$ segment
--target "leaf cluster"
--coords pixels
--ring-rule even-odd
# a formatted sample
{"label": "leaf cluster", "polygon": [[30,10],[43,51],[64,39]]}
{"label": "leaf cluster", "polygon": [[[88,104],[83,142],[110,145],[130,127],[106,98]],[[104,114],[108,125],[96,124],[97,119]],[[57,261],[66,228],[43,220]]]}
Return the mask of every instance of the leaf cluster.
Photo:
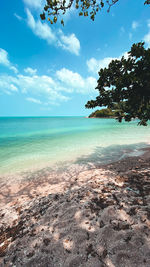
{"label": "leaf cluster", "polygon": [[[79,16],[90,17],[91,20],[94,21],[95,17],[96,14],[103,9],[106,4],[107,4],[107,11],[109,11],[111,6],[120,0],[98,0],[100,1],[94,0],[46,0],[46,5],[45,5],[43,13],[40,16],[42,20],[45,20],[47,15],[47,17],[51,24],[56,23],[58,19],[58,16],[63,15],[67,12],[67,10],[73,7],[78,10],[78,12]],[[61,24],[64,25],[64,21],[65,20],[61,19]]]}
{"label": "leaf cluster", "polygon": [[144,43],[140,42],[132,45],[131,49],[128,53],[128,57],[126,59],[124,56],[119,60],[112,60],[108,67],[109,68],[100,69],[99,73],[99,77],[96,88],[99,92],[99,94],[95,100],[88,101],[85,108],[105,107],[111,108],[111,109],[116,111],[117,118],[120,123],[124,117],[125,121],[127,121],[137,118],[140,120],[139,125],[147,125],[147,122],[150,118],[150,49],[144,49]]}
{"label": "leaf cluster", "polygon": [[[119,0],[72,0],[45,0],[46,4],[45,4],[43,12],[40,16],[42,20],[45,20],[47,16],[47,18],[50,22],[52,24],[57,22],[58,21],[58,17],[61,16],[61,23],[64,27],[64,21],[62,18],[62,16],[66,14],[67,10],[71,9],[73,7],[78,10],[78,12],[79,16],[90,17],[90,18],[93,22],[95,19],[96,14],[100,11],[106,6],[108,13],[110,10],[111,6],[115,5]],[[147,0],[143,3],[146,5],[150,4],[150,0]]]}

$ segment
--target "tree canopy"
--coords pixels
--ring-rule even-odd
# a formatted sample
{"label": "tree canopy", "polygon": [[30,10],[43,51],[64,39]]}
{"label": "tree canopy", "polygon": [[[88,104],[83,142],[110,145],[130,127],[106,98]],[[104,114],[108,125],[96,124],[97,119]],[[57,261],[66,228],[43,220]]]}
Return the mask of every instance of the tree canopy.
{"label": "tree canopy", "polygon": [[106,109],[97,110],[93,112],[89,115],[89,118],[112,118],[116,117],[116,115],[115,111],[113,111],[109,108],[104,108]]}
{"label": "tree canopy", "polygon": [[[43,12],[40,16],[42,20],[45,20],[47,16],[47,18],[50,22],[52,24],[57,22],[59,15],[61,18],[61,24],[64,25],[64,20],[63,22],[62,16],[70,9],[74,7],[74,8],[78,10],[78,12],[79,16],[90,17],[90,19],[94,21],[95,17],[96,14],[100,11],[106,6],[108,13],[110,9],[110,8],[118,2],[120,1],[118,0],[71,0],[45,0],[46,4],[45,4]],[[143,0],[143,3],[146,5],[150,4],[150,0]]]}
{"label": "tree canopy", "polygon": [[108,67],[109,68],[100,69],[99,73],[99,77],[96,88],[99,92],[99,94],[95,100],[88,101],[85,108],[94,108],[98,106],[101,107],[106,107],[110,108],[115,111],[118,121],[121,122],[123,118],[127,121],[131,121],[131,119],[139,118],[139,125],[147,125],[147,122],[150,118],[150,48],[146,49],[144,47],[144,43],[140,42],[132,45],[131,49],[128,53],[128,57],[126,59],[124,56],[119,60],[112,60]]}

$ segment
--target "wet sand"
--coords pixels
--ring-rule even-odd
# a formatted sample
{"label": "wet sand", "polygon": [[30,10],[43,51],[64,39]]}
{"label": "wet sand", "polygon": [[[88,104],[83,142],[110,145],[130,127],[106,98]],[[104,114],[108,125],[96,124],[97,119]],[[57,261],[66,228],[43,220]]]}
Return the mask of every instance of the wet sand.
{"label": "wet sand", "polygon": [[82,266],[86,267],[90,266],[99,267],[104,266],[119,267],[123,266],[127,267],[132,266],[137,267],[150,266],[150,149],[145,149],[145,154],[138,157],[130,157],[110,164],[97,166],[92,165],[88,166],[84,165],[76,164],[55,170],[49,168],[33,172],[26,173],[13,177],[1,177],[0,182],[0,266],[61,266],[65,267]]}

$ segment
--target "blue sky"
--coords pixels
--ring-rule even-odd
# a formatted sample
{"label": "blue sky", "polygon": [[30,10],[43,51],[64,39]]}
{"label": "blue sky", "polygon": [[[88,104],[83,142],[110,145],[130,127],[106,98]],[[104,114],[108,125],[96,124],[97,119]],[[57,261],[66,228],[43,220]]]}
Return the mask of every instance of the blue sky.
{"label": "blue sky", "polygon": [[98,71],[101,67],[105,67],[114,58],[118,58],[126,53],[134,42],[145,40],[145,47],[150,47],[150,23],[149,6],[144,6],[144,0],[138,0],[134,1],[128,0],[121,1],[111,8],[110,14],[105,9],[97,15],[94,23],[88,18],[78,17],[77,13],[74,9],[69,11],[65,18],[65,27],[61,26],[60,23],[51,26],[48,22],[41,21],[39,16],[42,10],[43,0],[10,0],[8,1],[1,1],[0,16],[0,112],[0,116],[63,116],[67,115],[74,116],[87,116],[92,110],[86,110],[84,106],[87,101],[95,97],[97,93],[95,89],[98,76]]}

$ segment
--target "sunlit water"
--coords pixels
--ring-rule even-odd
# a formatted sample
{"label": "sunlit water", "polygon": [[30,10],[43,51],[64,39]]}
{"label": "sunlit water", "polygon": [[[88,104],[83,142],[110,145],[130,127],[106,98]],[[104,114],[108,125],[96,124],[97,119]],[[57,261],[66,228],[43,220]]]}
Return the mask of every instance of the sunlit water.
{"label": "sunlit water", "polygon": [[128,155],[138,155],[140,149],[146,147],[150,140],[150,126],[145,127],[141,126],[137,126],[137,120],[130,123],[119,123],[113,119],[91,119],[80,117],[42,117],[30,118],[26,117],[24,118],[0,118],[0,174],[13,173],[34,168],[37,169],[65,162],[81,163],[91,163],[89,162],[106,163],[120,159]]}

